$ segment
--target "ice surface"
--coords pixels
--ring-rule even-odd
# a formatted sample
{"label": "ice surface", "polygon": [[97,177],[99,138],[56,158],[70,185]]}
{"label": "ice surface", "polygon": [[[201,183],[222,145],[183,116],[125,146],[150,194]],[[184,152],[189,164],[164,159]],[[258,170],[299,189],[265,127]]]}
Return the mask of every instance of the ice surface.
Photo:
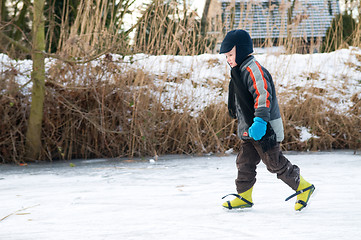
{"label": "ice surface", "polygon": [[0,239],[15,240],[72,239],[158,239],[309,239],[325,240],[336,239],[357,239],[361,234],[361,185],[361,156],[350,152],[286,154],[291,162],[300,166],[302,175],[316,186],[316,192],[309,207],[298,213],[293,211],[294,200],[284,201],[293,191],[265,169],[264,165],[260,162],[253,198],[255,205],[251,210],[228,210],[221,207],[223,201],[220,197],[235,191],[234,180],[236,175],[235,162],[235,155],[220,157],[205,157],[163,156],[154,162],[147,159],[138,162],[119,160],[85,160],[71,161],[76,167],[70,167],[70,163],[33,164],[23,167],[0,165]]}

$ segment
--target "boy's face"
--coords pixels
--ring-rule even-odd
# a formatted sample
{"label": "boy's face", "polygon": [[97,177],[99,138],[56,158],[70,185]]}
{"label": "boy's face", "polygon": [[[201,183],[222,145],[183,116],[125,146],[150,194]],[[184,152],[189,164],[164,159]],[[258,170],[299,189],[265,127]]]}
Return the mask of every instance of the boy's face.
{"label": "boy's face", "polygon": [[231,51],[230,51],[226,53],[225,52],[226,59],[228,63],[232,68],[236,66],[237,66],[237,64],[235,60],[236,56],[236,47],[234,46]]}

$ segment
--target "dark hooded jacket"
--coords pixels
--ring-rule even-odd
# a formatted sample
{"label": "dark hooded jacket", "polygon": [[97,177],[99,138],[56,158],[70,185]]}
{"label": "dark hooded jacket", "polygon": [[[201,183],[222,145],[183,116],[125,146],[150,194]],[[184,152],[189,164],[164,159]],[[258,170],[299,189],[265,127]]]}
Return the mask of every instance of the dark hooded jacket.
{"label": "dark hooded jacket", "polygon": [[[248,33],[242,30],[235,30],[227,34],[222,44],[220,53],[225,53],[230,51],[236,45],[236,61],[238,65],[231,70],[231,80],[229,86],[229,90],[228,107],[230,116],[238,119],[238,135],[240,138],[245,140],[250,139],[248,132],[249,127],[253,124],[253,117],[261,117],[264,121],[269,122],[276,134],[277,141],[280,142],[284,139],[283,125],[276,95],[275,88],[272,77],[268,71],[256,61],[255,57],[248,55],[253,52],[252,41]],[[240,38],[243,42],[239,40]]]}

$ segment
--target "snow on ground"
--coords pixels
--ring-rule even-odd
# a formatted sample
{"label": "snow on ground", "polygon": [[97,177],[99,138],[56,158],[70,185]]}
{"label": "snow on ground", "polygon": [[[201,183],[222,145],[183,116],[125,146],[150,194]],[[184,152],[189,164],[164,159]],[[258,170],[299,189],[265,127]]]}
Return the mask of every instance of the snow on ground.
{"label": "snow on ground", "polygon": [[[356,93],[361,99],[361,49],[355,48],[348,48],[329,53],[317,54],[295,54],[291,55],[269,54],[255,54],[256,59],[269,70],[272,75],[277,88],[278,93],[284,96],[283,101],[290,100],[298,94],[300,90],[305,92],[305,88],[312,88],[321,89],[323,99],[329,102],[330,107],[334,108],[340,113],[345,113],[353,104],[350,98]],[[225,60],[225,56],[218,54],[204,54],[197,56],[155,56],[137,55],[132,57],[132,62],[131,67],[145,71],[159,79],[156,84],[166,90],[160,93],[155,93],[156,97],[160,94],[165,107],[177,111],[182,111],[183,109],[177,109],[176,106],[185,106],[185,109],[190,109],[195,114],[210,104],[226,103],[228,95],[228,86],[230,69]],[[125,61],[130,61],[130,58],[125,58]],[[163,80],[166,75],[166,81]]]}
{"label": "snow on ground", "polygon": [[[230,69],[225,60],[225,56],[218,54],[206,54],[195,56],[150,56],[143,54],[124,57],[117,55],[111,57],[121,69],[130,69],[141,70],[155,78],[154,84],[162,91],[152,93],[160,99],[165,108],[177,111],[189,111],[194,115],[211,104],[227,103],[229,75]],[[356,94],[361,99],[361,48],[350,47],[349,49],[342,49],[331,53],[315,54],[295,54],[291,55],[273,54],[255,54],[256,59],[269,70],[273,77],[279,94],[283,96],[283,101],[288,101],[298,94],[305,92],[305,88],[315,88],[320,90],[322,99],[329,101],[330,107],[334,108],[341,114],[346,113],[353,104],[350,98]],[[29,81],[32,64],[30,60],[22,61],[10,60],[6,55],[0,53],[0,74],[11,69],[18,72],[14,79],[23,84]],[[46,59],[46,67],[47,71],[57,62],[53,59]],[[84,76],[83,72],[70,74],[71,78],[81,80]],[[111,73],[99,74],[100,80],[109,81]],[[88,66],[99,66],[104,70],[104,65],[97,60],[91,62]]]}
{"label": "snow on ground", "polygon": [[310,206],[303,211],[296,213],[293,209],[294,200],[284,201],[293,191],[265,169],[264,163],[260,163],[253,198],[255,204],[253,208],[248,210],[228,210],[221,207],[223,201],[220,197],[235,191],[234,180],[236,175],[235,156],[207,157],[165,156],[154,162],[147,160],[137,162],[121,160],[83,160],[73,161],[74,167],[68,162],[33,164],[24,167],[4,165],[0,165],[0,239],[14,240],[71,239],[111,239],[139,240],[144,239],[195,239],[306,239],[310,240],[355,239],[361,234],[361,210],[360,206],[361,192],[361,156],[346,152],[323,153],[285,154],[290,160],[301,168],[302,175],[316,186],[316,194],[311,200]]}

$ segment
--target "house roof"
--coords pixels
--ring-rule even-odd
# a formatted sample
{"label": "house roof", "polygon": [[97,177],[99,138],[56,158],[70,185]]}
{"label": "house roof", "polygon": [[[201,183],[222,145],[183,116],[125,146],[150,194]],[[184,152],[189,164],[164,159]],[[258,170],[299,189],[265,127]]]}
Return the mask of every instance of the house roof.
{"label": "house roof", "polygon": [[[225,0],[221,0],[222,16],[222,20],[225,25],[226,31],[239,28],[245,29],[249,32],[253,39],[262,38],[274,38],[287,37],[287,30],[288,14],[292,12],[292,17],[291,32],[293,37],[302,37],[306,38],[317,37],[324,37],[328,28],[331,24],[332,18],[340,12],[339,7],[338,0],[294,0],[290,1],[284,0],[237,0],[233,1]],[[232,6],[234,6],[235,11],[232,10]],[[230,4],[234,1],[234,5]]]}

